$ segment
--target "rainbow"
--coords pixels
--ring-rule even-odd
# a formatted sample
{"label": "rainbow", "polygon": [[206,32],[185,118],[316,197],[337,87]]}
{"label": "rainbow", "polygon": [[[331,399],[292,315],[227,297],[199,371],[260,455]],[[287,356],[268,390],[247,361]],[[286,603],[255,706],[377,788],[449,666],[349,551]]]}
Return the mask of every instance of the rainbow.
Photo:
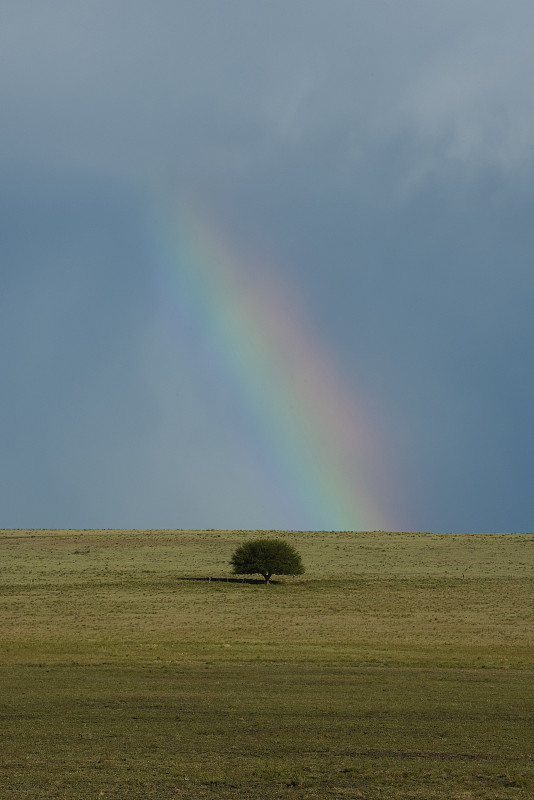
{"label": "rainbow", "polygon": [[212,340],[211,356],[238,386],[248,409],[263,431],[266,451],[260,458],[268,458],[304,522],[302,529],[339,530],[366,530],[389,529],[369,486],[369,474],[376,474],[376,455],[380,448],[369,411],[355,401],[355,392],[345,379],[334,357],[310,326],[287,280],[281,282],[280,271],[227,240],[208,217],[197,208],[167,201],[154,206],[151,227],[157,246],[156,256],[167,303],[182,326],[194,326]]}

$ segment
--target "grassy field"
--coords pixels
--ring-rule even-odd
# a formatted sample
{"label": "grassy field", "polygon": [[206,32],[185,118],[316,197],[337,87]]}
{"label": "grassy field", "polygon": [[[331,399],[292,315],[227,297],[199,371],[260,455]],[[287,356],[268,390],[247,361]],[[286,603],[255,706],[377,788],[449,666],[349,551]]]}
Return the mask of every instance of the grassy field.
{"label": "grassy field", "polygon": [[291,532],[280,534],[298,548],[307,569],[303,577],[281,579],[272,585],[233,578],[228,563],[232,551],[251,531],[60,531],[16,530],[0,532],[0,796],[1,800],[107,798],[115,800],[155,798],[346,798],[531,800],[534,796],[534,534],[439,534]]}

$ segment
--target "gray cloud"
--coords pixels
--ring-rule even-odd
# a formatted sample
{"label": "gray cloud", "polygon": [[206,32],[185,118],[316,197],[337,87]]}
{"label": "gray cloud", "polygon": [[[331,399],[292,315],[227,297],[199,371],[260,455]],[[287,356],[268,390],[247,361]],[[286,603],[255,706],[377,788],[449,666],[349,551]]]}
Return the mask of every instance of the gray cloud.
{"label": "gray cloud", "polygon": [[246,168],[248,162],[274,159],[280,146],[301,147],[342,129],[341,158],[345,168],[357,173],[368,147],[406,133],[417,143],[418,159],[412,167],[412,181],[447,158],[513,166],[532,160],[533,106],[530,89],[534,68],[530,36],[534,13],[528,2],[459,2],[440,7],[422,2],[307,2],[295,1],[288,3],[253,4],[240,2],[157,3],[150,6],[135,2],[78,4],[42,3],[30,10],[25,3],[4,5],[1,13],[2,93],[6,124],[4,150],[8,155],[111,172],[123,170],[144,176],[173,165],[182,170],[207,164],[206,170]]}
{"label": "gray cloud", "polygon": [[271,261],[297,291],[312,324],[343,365],[350,384],[373,403],[383,424],[395,486],[380,499],[397,528],[498,529],[531,527],[532,375],[532,148],[534,129],[532,3],[471,0],[438,5],[422,0],[337,0],[152,2],[30,3],[20,0],[0,7],[1,193],[1,323],[6,387],[0,402],[5,459],[2,472],[5,524],[299,527],[310,523],[281,478],[275,480],[265,439],[228,376],[208,373],[200,384],[194,362],[202,350],[163,328],[145,217],[156,194],[200,194],[228,235]]}

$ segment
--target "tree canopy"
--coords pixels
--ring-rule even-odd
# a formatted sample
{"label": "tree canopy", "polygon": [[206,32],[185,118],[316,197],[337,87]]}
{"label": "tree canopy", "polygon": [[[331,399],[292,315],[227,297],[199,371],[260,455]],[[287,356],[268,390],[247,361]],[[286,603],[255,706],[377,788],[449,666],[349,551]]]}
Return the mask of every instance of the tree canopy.
{"label": "tree canopy", "polygon": [[237,548],[231,558],[234,574],[261,574],[268,584],[273,574],[284,575],[299,575],[304,573],[304,569],[300,555],[293,546],[283,540],[270,538],[262,538],[245,542]]}

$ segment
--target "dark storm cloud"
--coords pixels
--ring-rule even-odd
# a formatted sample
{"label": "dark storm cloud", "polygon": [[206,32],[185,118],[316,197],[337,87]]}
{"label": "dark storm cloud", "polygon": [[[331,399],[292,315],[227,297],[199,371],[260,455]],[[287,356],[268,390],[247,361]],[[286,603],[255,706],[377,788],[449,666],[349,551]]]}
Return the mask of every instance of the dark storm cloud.
{"label": "dark storm cloud", "polygon": [[22,0],[0,8],[1,192],[1,319],[5,390],[1,399],[3,448],[2,489],[6,525],[158,525],[299,527],[299,516],[279,487],[254,483],[249,466],[253,455],[237,437],[232,391],[221,386],[217,404],[207,401],[185,356],[164,340],[144,232],[144,199],[162,184],[203,194],[231,235],[284,267],[316,326],[339,357],[352,384],[373,401],[387,435],[391,469],[398,477],[398,491],[381,499],[396,528],[501,529],[532,527],[531,458],[534,434],[529,423],[532,394],[533,191],[534,57],[531,45],[534,11],[531,3],[386,1],[162,2],[27,3]]}

